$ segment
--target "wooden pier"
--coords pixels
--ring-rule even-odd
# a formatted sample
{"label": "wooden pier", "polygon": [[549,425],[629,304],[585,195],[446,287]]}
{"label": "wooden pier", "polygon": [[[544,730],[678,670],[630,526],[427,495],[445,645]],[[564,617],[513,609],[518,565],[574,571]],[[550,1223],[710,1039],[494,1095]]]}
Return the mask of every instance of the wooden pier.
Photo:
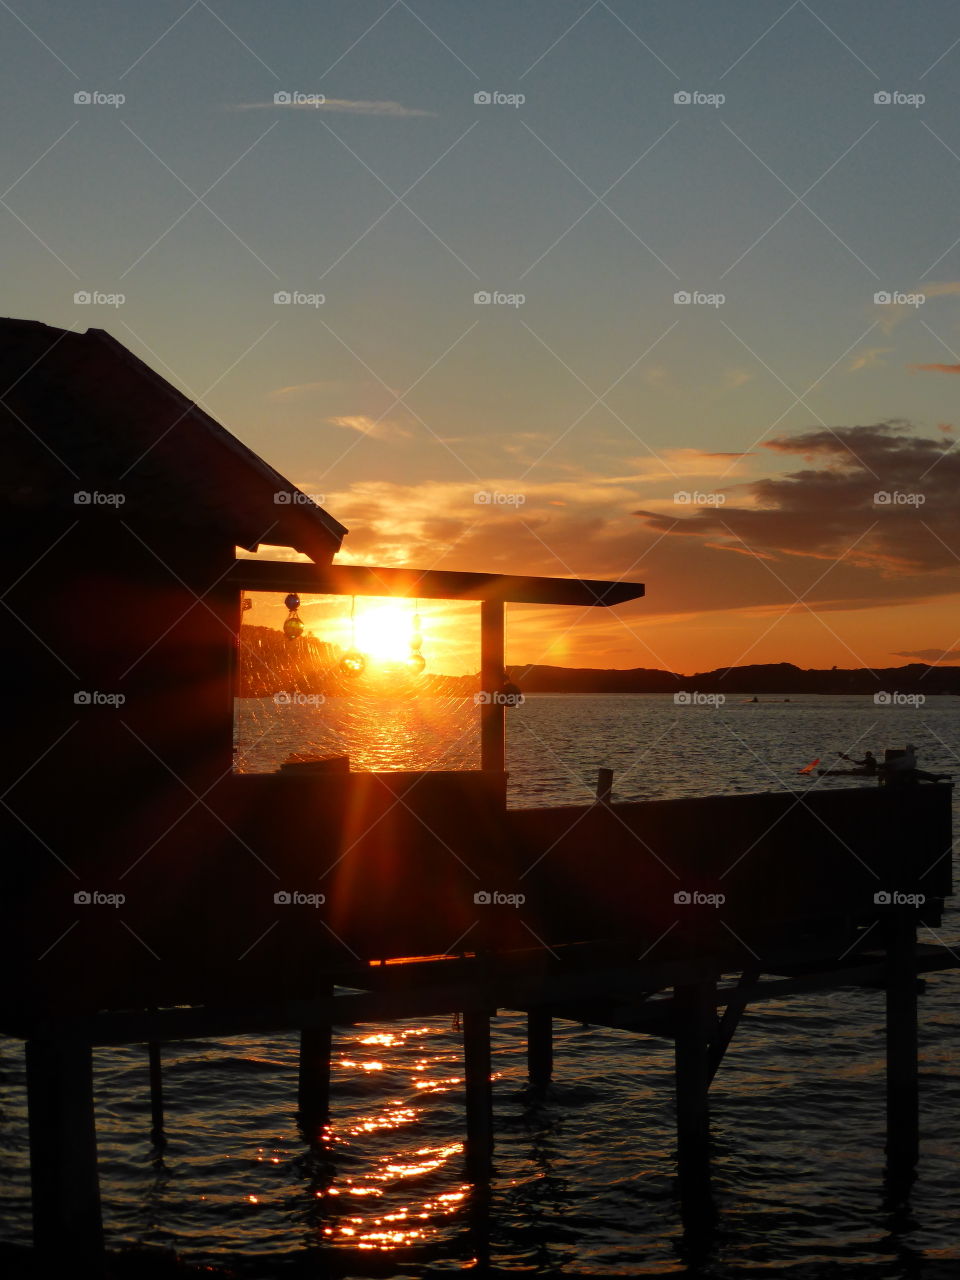
{"label": "wooden pier", "polygon": [[[329,1093],[332,1028],[461,1013],[463,1026],[465,1173],[480,1187],[494,1174],[496,1119],[492,1104],[490,1018],[500,1011],[526,1011],[531,1082],[543,1088],[550,1079],[553,1023],[572,1020],[674,1041],[675,1048],[676,1168],[682,1200],[695,1204],[710,1193],[710,1084],[735,1038],[731,1033],[744,1009],[767,1001],[857,987],[875,991],[887,1004],[887,1174],[894,1183],[908,1183],[918,1158],[917,976],[959,966],[956,955],[946,946],[916,943],[916,911],[895,908],[873,928],[860,924],[850,937],[833,935],[829,951],[816,941],[785,938],[738,970],[734,955],[688,954],[667,959],[637,958],[632,946],[570,945],[545,956],[541,949],[340,968],[337,991],[320,998],[244,1008],[210,1006],[44,1019],[7,1030],[26,1037],[36,1242],[55,1264],[64,1256],[99,1259],[103,1242],[97,1174],[91,1063],[92,1047],[301,1030],[299,1106],[304,1143],[317,1144],[337,1098]],[[842,939],[850,949],[840,958],[832,948]]]}
{"label": "wooden pier", "polygon": [[[332,1028],[460,1013],[463,1025],[465,1174],[480,1186],[495,1172],[490,1018],[505,1010],[527,1013],[529,1080],[542,1089],[552,1077],[552,1026],[567,1019],[670,1040],[675,1044],[676,1167],[682,1199],[694,1205],[709,1195],[710,1085],[731,1048],[742,1012],[760,1002],[857,986],[884,994],[887,1032],[887,1170],[893,1181],[907,1181],[918,1158],[917,977],[959,965],[949,947],[916,943],[918,923],[938,924],[943,900],[950,892],[950,787],[937,786],[591,806],[567,810],[499,811],[499,882],[528,889],[523,905],[471,904],[478,946],[458,953],[411,957],[409,944],[426,930],[426,919],[378,906],[380,932],[372,927],[365,895],[343,900],[372,852],[361,845],[337,853],[330,878],[341,952],[317,948],[317,920],[291,921],[284,946],[257,959],[272,981],[244,993],[240,960],[232,981],[218,974],[219,993],[189,1007],[50,1010],[37,1004],[8,1016],[3,1030],[26,1040],[37,1247],[99,1256],[102,1249],[91,1066],[93,1047],[140,1043],[150,1046],[153,1130],[161,1130],[160,1045],[182,1039],[292,1031],[300,1032],[298,1107],[304,1142],[318,1143],[337,1099],[329,1093]],[[431,867],[451,901],[473,888],[465,862],[450,858]],[[291,954],[304,957],[312,944],[316,961],[309,984],[284,982],[282,968]],[[571,877],[554,826],[562,813],[573,852],[586,863]],[[373,935],[386,940],[378,957],[349,957]],[[715,832],[708,846],[690,847],[686,827]],[[792,816],[779,839],[757,840],[778,817]],[[295,783],[303,807],[316,780]],[[785,862],[803,851],[804,865],[789,872]],[[772,891],[772,880],[784,881],[779,898]],[[870,838],[850,845],[855,829]],[[242,910],[242,894],[227,909]]]}

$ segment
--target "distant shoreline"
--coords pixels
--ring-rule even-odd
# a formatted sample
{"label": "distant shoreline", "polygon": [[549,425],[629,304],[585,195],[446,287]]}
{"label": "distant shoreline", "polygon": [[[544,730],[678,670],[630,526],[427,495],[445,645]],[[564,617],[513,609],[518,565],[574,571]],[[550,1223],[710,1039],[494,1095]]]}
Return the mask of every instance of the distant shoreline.
{"label": "distant shoreline", "polygon": [[[507,666],[507,677],[525,693],[560,693],[583,694],[721,693],[728,695],[787,697],[803,694],[847,694],[960,695],[960,667],[913,662],[896,667],[804,669],[790,663],[743,665],[687,675],[651,668],[614,669],[578,668],[532,664]],[[363,691],[374,693],[377,681],[368,674],[359,680],[344,677],[337,669],[339,651],[327,643],[306,635],[292,647],[282,633],[271,628],[247,626],[241,632],[238,692],[240,697],[264,697],[285,689],[334,696]],[[480,690],[479,674],[455,676],[432,673],[428,666],[425,674],[408,678],[392,692],[413,697],[431,694],[468,697]]]}
{"label": "distant shoreline", "polygon": [[893,703],[896,695],[960,695],[960,668],[908,662],[900,667],[844,669],[803,669],[788,663],[719,668],[687,676],[646,667],[629,670],[531,666],[508,666],[508,675],[526,693],[626,694],[631,693],[722,693],[728,695],[790,697],[805,694],[889,694]]}

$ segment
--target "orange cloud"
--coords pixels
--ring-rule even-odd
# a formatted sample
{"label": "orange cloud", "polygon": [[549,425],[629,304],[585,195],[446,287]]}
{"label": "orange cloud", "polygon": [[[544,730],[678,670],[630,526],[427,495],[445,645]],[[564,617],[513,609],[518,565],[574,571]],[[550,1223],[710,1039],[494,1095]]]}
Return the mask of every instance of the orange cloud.
{"label": "orange cloud", "polygon": [[914,650],[896,651],[895,656],[921,660],[934,664],[960,662],[960,649],[948,649],[942,650],[935,648],[928,648]]}

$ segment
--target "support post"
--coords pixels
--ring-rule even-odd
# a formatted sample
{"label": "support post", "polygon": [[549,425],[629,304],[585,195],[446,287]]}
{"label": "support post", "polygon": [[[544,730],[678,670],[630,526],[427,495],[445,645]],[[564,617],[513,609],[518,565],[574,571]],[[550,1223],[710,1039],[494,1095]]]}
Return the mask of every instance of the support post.
{"label": "support post", "polygon": [[710,1079],[709,1047],[715,1028],[715,982],[703,982],[674,987],[675,1031],[675,1073],[678,1169],[682,1195],[708,1192],[710,1177],[709,1150],[710,1131],[708,1094]]}
{"label": "support post", "polygon": [[463,1018],[467,1140],[466,1145],[466,1159],[468,1174],[474,1180],[485,1181],[490,1177],[493,1145],[493,1124],[491,1074],[490,1017],[487,1011],[464,1011]]}
{"label": "support post", "polygon": [[90,1045],[75,1041],[29,1040],[25,1046],[31,1174],[34,1249],[45,1262],[62,1260],[67,1271],[82,1262],[93,1268],[92,1274],[98,1274],[103,1255],[103,1236],[98,1178],[92,1052]]}
{"label": "support post", "polygon": [[529,1010],[527,1019],[528,1033],[527,1045],[529,1082],[536,1088],[545,1088],[551,1081],[553,1064],[552,1019],[549,1009],[536,1008]]}
{"label": "support post", "polygon": [[482,600],[481,605],[481,741],[481,770],[503,772],[505,768],[505,708],[501,693],[504,680],[504,604],[498,600]]}
{"label": "support post", "polygon": [[601,803],[610,803],[612,790],[613,770],[608,768],[600,768],[598,771],[596,794],[597,801]]}
{"label": "support post", "polygon": [[328,1026],[302,1028],[300,1035],[298,1074],[298,1107],[300,1124],[306,1139],[312,1146],[316,1144],[329,1117],[329,1107],[331,1064],[332,1028]]}
{"label": "support post", "polygon": [[151,1140],[155,1148],[162,1150],[166,1145],[164,1130],[164,1117],[161,1052],[159,1042],[148,1042],[149,1080],[151,1112]]}
{"label": "support post", "polygon": [[894,1174],[909,1173],[916,1165],[919,1153],[918,1026],[916,956],[916,923],[912,911],[896,911],[887,925],[886,1022],[886,1041],[887,1125],[886,1148],[888,1171]]}

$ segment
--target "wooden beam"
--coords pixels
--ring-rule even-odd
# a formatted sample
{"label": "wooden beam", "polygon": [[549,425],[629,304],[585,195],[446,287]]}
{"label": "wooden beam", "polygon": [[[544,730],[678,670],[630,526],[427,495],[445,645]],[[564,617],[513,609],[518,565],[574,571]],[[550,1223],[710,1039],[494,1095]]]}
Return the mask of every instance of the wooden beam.
{"label": "wooden beam", "polygon": [[529,1010],[527,1017],[527,1042],[528,1074],[530,1083],[534,1088],[543,1089],[551,1082],[553,1066],[553,1020],[549,1009],[537,1007]]}
{"label": "wooden beam", "polygon": [[[109,1012],[90,1016],[39,1018],[3,1027],[4,1033],[23,1040],[68,1035],[98,1046],[193,1039],[201,1036],[259,1034],[327,1024],[354,1025],[394,1018],[433,1016],[454,1009],[497,1007],[524,1010],[534,1003],[550,1005],[558,1017],[557,1005],[564,1004],[578,1022],[596,992],[621,996],[625,1004],[640,991],[661,991],[681,983],[698,982],[717,972],[716,964],[706,958],[650,963],[579,963],[547,973],[530,973],[524,968],[526,952],[511,956],[435,960],[396,965],[353,967],[336,972],[337,983],[360,990],[347,995],[303,1001],[279,1000],[243,1008],[210,1005],[137,1012]],[[885,978],[885,961],[879,953],[795,977],[761,982],[744,990],[743,997],[748,1003],[846,986],[873,985]],[[916,972],[927,973],[960,968],[957,953],[944,945],[926,944],[917,947]],[[787,960],[763,960],[763,972],[785,972]],[[715,991],[715,1004],[725,1005],[730,997],[729,988]],[[669,1007],[670,1001],[658,1001],[649,1008]]]}
{"label": "wooden beam", "polygon": [[572,579],[349,565],[321,566],[306,562],[239,559],[225,580],[233,586],[251,591],[298,592],[325,595],[401,596],[409,598],[463,600],[485,600],[517,603],[609,607],[642,597],[645,591],[643,584],[618,581]]}
{"label": "wooden beam", "polygon": [[151,1111],[151,1141],[156,1150],[163,1150],[166,1145],[164,1130],[164,1115],[162,1077],[161,1045],[152,1040],[148,1045],[149,1083]]}
{"label": "wooden beam", "polygon": [[708,1057],[709,1046],[715,1027],[716,989],[713,983],[700,983],[675,987],[674,998],[676,1024],[675,1037],[675,1079],[678,1170],[682,1192],[685,1196],[692,1192],[699,1196],[709,1188],[710,1174],[709,1076]]}
{"label": "wooden beam", "polygon": [[26,1043],[26,1067],[31,1174],[34,1248],[44,1263],[62,1263],[62,1274],[72,1273],[76,1267],[95,1269],[104,1250],[99,1190],[91,1047],[81,1041],[33,1040]]}
{"label": "wooden beam", "polygon": [[748,1003],[747,990],[758,981],[759,973],[756,968],[743,970],[736,989],[729,994],[724,1013],[718,1024],[716,1035],[711,1043],[708,1053],[708,1071],[710,1084],[713,1081]]}
{"label": "wooden beam", "polygon": [[886,1114],[887,1126],[886,1147],[888,1172],[897,1179],[910,1174],[919,1158],[918,1033],[916,947],[916,922],[910,911],[897,911],[887,923],[886,998]]}
{"label": "wooden beam", "polygon": [[490,1177],[493,1145],[493,1121],[491,1075],[490,1026],[489,1011],[464,1011],[463,1019],[466,1115],[467,1133],[466,1152],[468,1176],[477,1181],[485,1181]]}
{"label": "wooden beam", "polygon": [[300,1036],[298,1071],[298,1117],[305,1141],[314,1146],[318,1144],[329,1117],[331,1067],[332,1029],[328,1024],[301,1029]]}

